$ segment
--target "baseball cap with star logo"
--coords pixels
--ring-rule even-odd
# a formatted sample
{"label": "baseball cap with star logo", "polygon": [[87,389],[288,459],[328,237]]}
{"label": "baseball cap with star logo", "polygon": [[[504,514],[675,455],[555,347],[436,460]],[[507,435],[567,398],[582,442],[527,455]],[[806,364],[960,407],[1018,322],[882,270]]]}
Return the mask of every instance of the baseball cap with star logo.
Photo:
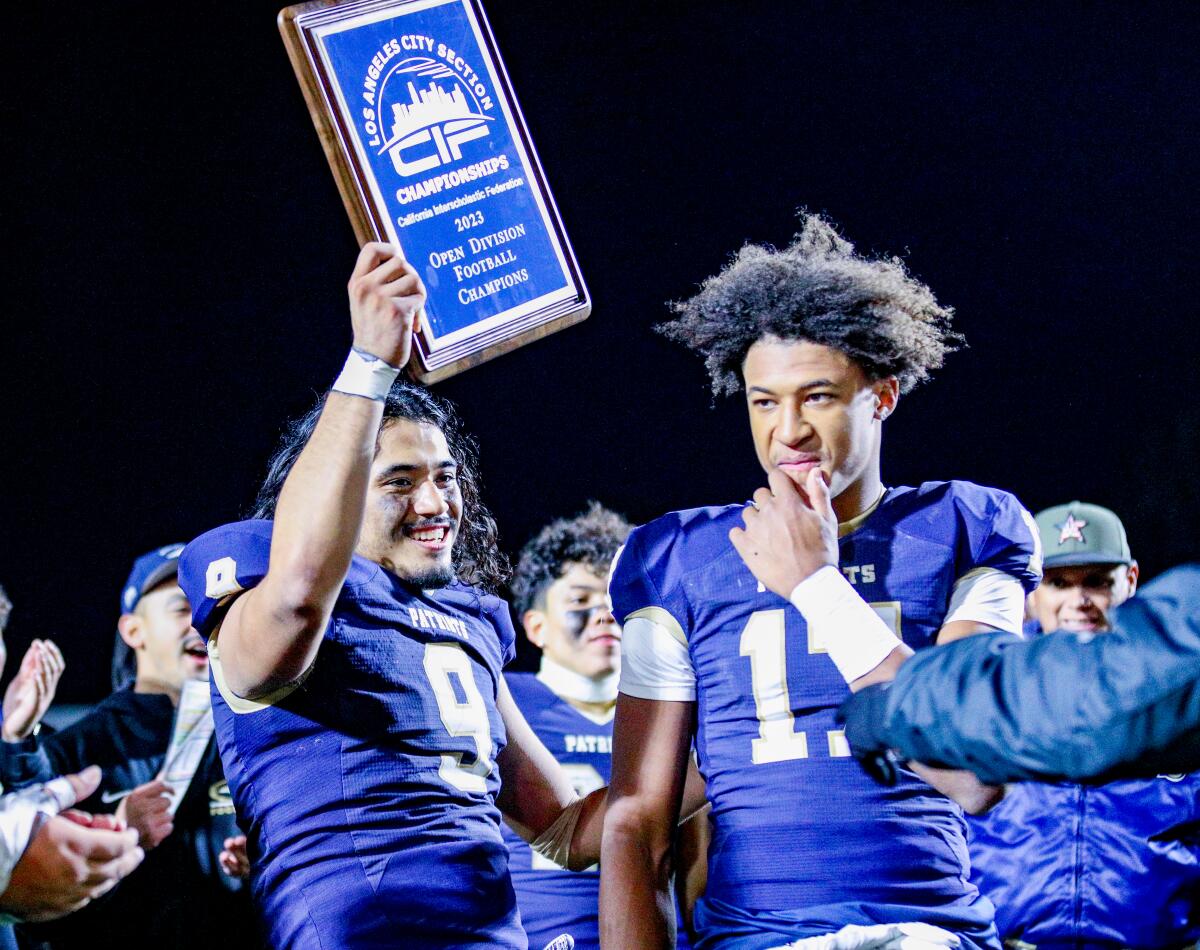
{"label": "baseball cap with star logo", "polygon": [[1124,527],[1116,514],[1107,508],[1077,501],[1049,508],[1035,515],[1044,550],[1044,568],[1101,564],[1131,564],[1133,560]]}

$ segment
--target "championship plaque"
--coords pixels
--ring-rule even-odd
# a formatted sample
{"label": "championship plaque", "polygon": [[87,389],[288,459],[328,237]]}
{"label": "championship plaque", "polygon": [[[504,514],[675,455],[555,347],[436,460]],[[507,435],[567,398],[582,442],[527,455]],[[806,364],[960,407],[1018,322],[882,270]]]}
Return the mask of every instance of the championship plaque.
{"label": "championship plaque", "polygon": [[428,299],[410,370],[423,383],[438,381],[588,317],[590,300],[479,0],[319,0],[282,9],[278,24],[360,244],[376,239],[396,244],[425,281]]}

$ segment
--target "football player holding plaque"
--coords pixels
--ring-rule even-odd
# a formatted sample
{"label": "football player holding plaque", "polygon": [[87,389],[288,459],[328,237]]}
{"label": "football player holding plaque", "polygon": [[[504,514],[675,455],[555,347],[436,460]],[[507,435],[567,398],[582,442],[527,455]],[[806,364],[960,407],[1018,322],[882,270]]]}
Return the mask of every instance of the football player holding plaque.
{"label": "football player holding plaque", "polygon": [[396,244],[425,281],[428,298],[410,370],[422,383],[437,381],[587,317],[591,302],[478,0],[320,0],[286,8],[279,15],[280,29],[360,243],[379,240]]}

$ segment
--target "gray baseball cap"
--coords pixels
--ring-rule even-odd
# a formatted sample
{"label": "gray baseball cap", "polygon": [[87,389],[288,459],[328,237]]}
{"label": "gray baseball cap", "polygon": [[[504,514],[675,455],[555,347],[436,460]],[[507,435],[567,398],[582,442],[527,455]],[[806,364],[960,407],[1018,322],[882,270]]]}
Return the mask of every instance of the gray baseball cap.
{"label": "gray baseball cap", "polygon": [[1051,507],[1035,515],[1044,551],[1044,567],[1048,568],[1100,564],[1131,564],[1133,560],[1125,530],[1118,516],[1108,508],[1073,500],[1070,504]]}

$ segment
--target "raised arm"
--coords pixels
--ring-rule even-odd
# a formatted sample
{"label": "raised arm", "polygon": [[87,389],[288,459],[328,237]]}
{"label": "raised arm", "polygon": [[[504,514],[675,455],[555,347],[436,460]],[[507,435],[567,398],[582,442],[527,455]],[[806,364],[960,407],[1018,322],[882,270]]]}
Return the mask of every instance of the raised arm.
{"label": "raised arm", "polygon": [[[334,389],[327,397],[317,425],[283,485],[276,510],[268,571],[260,584],[234,602],[220,629],[221,661],[227,684],[239,696],[253,698],[296,680],[312,665],[359,538],[371,465],[382,416],[383,396],[351,395]],[[386,381],[390,366],[391,379],[408,362],[415,323],[426,294],[416,271],[402,259],[391,245],[372,243],[363,247],[348,286],[354,346],[342,379],[355,372]],[[334,387],[362,388],[338,383]]]}
{"label": "raised arm", "polygon": [[668,948],[674,946],[675,908],[671,885],[673,871],[672,846],[680,812],[689,760],[695,713],[695,703],[640,699],[622,693],[618,699],[614,727],[613,766],[607,814],[604,821],[601,860],[600,921],[602,942],[606,948]]}

